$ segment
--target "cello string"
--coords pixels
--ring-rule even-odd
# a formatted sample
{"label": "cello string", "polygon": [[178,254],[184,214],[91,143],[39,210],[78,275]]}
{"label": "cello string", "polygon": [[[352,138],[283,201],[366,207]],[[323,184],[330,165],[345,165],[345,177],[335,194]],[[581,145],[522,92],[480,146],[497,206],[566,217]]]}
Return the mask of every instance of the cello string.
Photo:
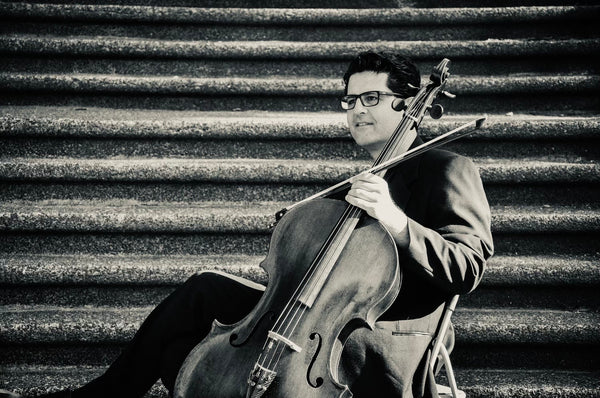
{"label": "cello string", "polygon": [[304,287],[318,263],[322,257],[325,253],[327,247],[331,242],[337,232],[341,227],[345,220],[349,211],[349,206],[344,211],[342,215],[338,220],[332,231],[327,238],[325,242],[321,247],[315,258],[305,273],[296,290],[282,311],[278,319],[276,320],[275,325],[285,322],[285,319],[281,319],[287,310],[289,305],[295,300],[302,295]]}
{"label": "cello string", "polygon": [[398,137],[408,126],[404,125],[407,122],[415,121],[414,120],[419,114],[420,110],[414,113],[411,113],[416,107],[423,103],[422,97],[425,95],[428,90],[429,86],[427,86],[419,91],[415,96],[413,100],[407,108],[403,117],[401,121],[379,155],[377,159],[374,163],[374,167],[382,161],[383,156],[390,153],[389,148],[392,145],[398,143]]}
{"label": "cello string", "polygon": [[[395,155],[396,155],[397,150],[402,144],[401,139],[393,141],[392,148],[385,153],[382,152],[381,160],[375,163],[379,164]],[[416,103],[414,114],[409,114],[407,119],[410,119],[409,123],[413,123],[414,121],[413,117],[418,120],[418,115],[419,117],[424,106],[423,102]],[[404,126],[405,129],[408,129],[408,126]],[[401,123],[403,124],[405,120]]]}
{"label": "cello string", "polygon": [[[296,329],[298,324],[306,311],[306,307],[301,304],[297,305],[296,311],[289,311],[289,303],[295,302],[298,296],[308,289],[312,290],[316,287],[310,285],[310,280],[314,280],[314,274],[319,271],[318,264],[326,263],[332,259],[321,258],[322,249],[317,257],[318,261],[313,262],[309,270],[305,275],[299,287],[301,287],[290,301],[282,313],[286,317],[278,319],[276,328],[281,334],[281,328],[286,324],[284,334],[288,333],[289,326],[292,326],[292,321],[288,321],[287,317],[297,320],[293,324],[291,334]],[[379,155],[375,165],[390,157],[401,144],[401,140],[397,137],[404,133],[408,127],[408,123],[415,123],[415,116],[418,116],[424,105],[420,98],[416,98],[411,103],[410,107],[407,111],[400,124],[396,129],[391,139],[386,142],[386,146]],[[275,351],[279,351],[277,363],[286,347],[279,349],[280,344],[277,341],[277,347]],[[327,267],[320,267],[319,278],[315,279],[318,281]],[[332,239],[329,239],[323,247],[331,245]],[[354,211],[352,216],[356,216],[361,211]],[[337,231],[329,236],[334,236],[340,232]]]}
{"label": "cello string", "polygon": [[[295,331],[300,321],[304,315],[308,308],[300,303],[299,302],[297,313],[299,310],[300,314],[296,313],[294,316],[295,320],[295,323],[292,328],[290,334]],[[354,217],[359,216],[362,210],[352,205],[351,213],[348,217]],[[284,348],[278,350],[278,355],[275,364],[277,364],[281,358],[286,347],[282,347]],[[336,261],[337,257],[335,258],[329,249],[329,258],[324,262],[326,263],[329,261]],[[338,239],[336,244],[338,248],[345,245],[345,242]],[[328,267],[322,267],[321,274],[326,271],[322,268],[327,268]],[[315,287],[313,286],[311,289]],[[335,250],[332,251],[335,252]]]}
{"label": "cello string", "polygon": [[[317,266],[321,262],[326,249],[331,243],[331,241],[337,232],[341,227],[349,212],[349,207],[347,207],[334,228],[328,237],[325,244],[320,249],[315,259],[305,274],[301,282],[282,312],[275,323],[274,328],[279,334],[282,334],[281,329],[285,324],[290,322],[287,319],[293,311],[296,314],[297,314],[298,310],[292,311],[290,307],[299,302],[298,298],[305,290],[307,284],[307,280],[313,275]],[[282,343],[277,339],[276,344],[275,351],[279,350]],[[283,349],[285,349],[285,345],[283,345]],[[269,362],[272,363],[272,358]]]}
{"label": "cello string", "polygon": [[[325,243],[320,249],[315,259],[311,264],[304,276],[304,277],[294,295],[290,300],[290,302],[298,301],[299,297],[306,292],[306,289],[318,268],[318,265],[323,262],[323,258],[327,255],[327,249],[329,248],[348,218],[352,210],[352,206],[348,205],[339,219],[331,233],[329,235]],[[281,319],[281,317],[276,321],[278,331],[281,331],[283,324],[288,319]],[[285,318],[290,314],[288,313]]]}
{"label": "cello string", "polygon": [[[408,123],[413,123],[418,120],[415,116],[418,116],[423,108],[423,102],[418,94],[415,99],[411,103],[411,105],[407,111],[406,114],[390,140],[386,144],[386,146],[379,155],[375,165],[380,162],[381,162],[390,157],[401,144],[401,139],[397,138],[408,129]],[[292,319],[296,318],[296,321],[292,328],[292,332],[296,329],[297,325],[304,314],[307,308],[300,306],[293,315]],[[325,272],[326,267],[321,267],[321,271],[319,273],[319,277]],[[314,286],[309,286],[308,284],[302,288],[303,292],[305,288],[314,289]],[[289,321],[286,326],[286,332],[290,325]],[[298,315],[298,309],[301,309],[301,313]],[[317,281],[321,278],[315,278]],[[358,211],[353,214],[357,215]],[[331,260],[326,259],[326,262]]]}
{"label": "cello string", "polygon": [[[345,210],[343,215],[336,226],[336,230],[331,233],[329,241],[324,250],[321,254],[319,259],[313,263],[309,272],[310,276],[304,283],[298,297],[294,298],[295,306],[295,310],[290,310],[286,317],[286,322],[277,326],[279,334],[284,335],[289,335],[295,331],[299,322],[302,318],[308,307],[298,299],[300,294],[304,294],[309,289],[314,289],[314,275],[319,271],[319,276],[323,274],[324,270],[323,264],[327,264],[332,259],[332,250],[333,245],[337,240],[337,247],[341,246],[339,240],[336,238],[344,227],[348,218],[356,215],[357,211],[354,206],[349,205]],[[280,350],[277,360],[278,361],[283,351]],[[286,350],[284,345],[282,350]],[[313,286],[309,285],[313,282]],[[287,319],[290,316],[291,320]],[[291,325],[291,331],[289,330]]]}
{"label": "cello string", "polygon": [[[297,327],[307,309],[305,305],[297,304],[297,309],[294,311],[290,311],[290,303],[298,303],[298,297],[306,291],[306,289],[314,290],[317,286],[314,286],[328,267],[319,267],[318,265],[324,262],[333,261],[331,253],[327,259],[327,254],[332,252],[323,248],[329,247],[335,239],[346,222],[350,218],[358,216],[361,210],[356,208],[349,211],[350,207],[347,207],[343,215],[337,223],[333,233],[331,233],[325,243],[320,250],[317,256],[305,274],[300,284],[286,305],[275,324],[279,326],[275,328],[280,332],[283,325],[287,323],[286,332],[291,323],[286,319],[294,312],[292,319],[296,319],[295,323],[292,327],[292,333]],[[424,105],[418,93],[392,136],[387,142],[374,164],[375,166],[391,156],[400,145],[402,136],[408,128],[407,123],[413,122],[417,122],[420,113]],[[279,351],[277,362],[279,362],[285,346],[280,350],[281,345],[278,339],[275,351]],[[314,274],[318,272],[318,277],[311,287],[309,282],[314,279]],[[338,241],[338,248],[344,242]],[[397,136],[401,136],[400,140]]]}
{"label": "cello string", "polygon": [[[415,95],[415,99],[410,104],[407,114],[405,114],[402,121],[395,131],[393,137],[386,142],[386,146],[379,155],[377,160],[374,165],[381,162],[385,158],[390,156],[390,152],[394,152],[389,150],[390,146],[394,145],[395,149],[399,144],[397,138],[401,131],[407,129],[406,123],[410,120],[414,120],[415,115],[417,115],[420,111],[419,107],[422,103],[421,97],[423,90]],[[330,240],[323,246],[325,247],[331,240]],[[417,107],[417,111],[413,110]],[[331,234],[334,235],[335,232]],[[305,276],[309,274],[307,273]]]}

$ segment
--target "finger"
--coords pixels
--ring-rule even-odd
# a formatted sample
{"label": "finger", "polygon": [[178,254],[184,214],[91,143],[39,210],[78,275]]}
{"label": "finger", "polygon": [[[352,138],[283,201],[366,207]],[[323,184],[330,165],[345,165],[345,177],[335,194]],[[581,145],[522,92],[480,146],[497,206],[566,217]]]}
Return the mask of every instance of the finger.
{"label": "finger", "polygon": [[370,192],[375,192],[381,194],[388,191],[388,187],[387,183],[381,183],[374,181],[369,181],[359,180],[351,185],[351,188],[360,189]]}
{"label": "finger", "polygon": [[349,191],[348,194],[349,196],[353,197],[370,202],[377,202],[380,196],[377,192],[366,190],[359,187],[358,188],[353,186]]}
{"label": "finger", "polygon": [[368,181],[369,175],[371,175],[371,173],[367,172],[361,172],[361,173],[354,176],[350,178],[350,182],[353,183],[360,181]]}
{"label": "finger", "polygon": [[367,184],[378,185],[382,185],[387,186],[387,182],[381,177],[370,173],[365,173],[358,175],[355,181],[358,182],[363,182]]}
{"label": "finger", "polygon": [[372,203],[364,199],[354,196],[348,195],[347,194],[346,199],[347,202],[368,212],[372,209]]}

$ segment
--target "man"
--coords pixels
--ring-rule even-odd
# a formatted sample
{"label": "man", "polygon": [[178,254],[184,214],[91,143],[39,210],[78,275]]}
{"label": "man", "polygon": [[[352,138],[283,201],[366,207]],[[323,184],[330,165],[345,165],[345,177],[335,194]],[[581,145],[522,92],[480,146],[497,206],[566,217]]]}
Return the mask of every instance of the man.
{"label": "man", "polygon": [[[426,384],[429,358],[426,354],[439,322],[444,303],[454,295],[471,292],[481,279],[486,261],[493,253],[489,208],[477,170],[469,159],[445,151],[431,150],[392,169],[383,178],[367,173],[354,178],[350,189],[340,198],[362,209],[385,226],[395,240],[403,273],[403,281],[399,296],[391,307],[379,320],[374,330],[359,329],[351,334],[345,346],[340,365],[340,378],[357,397],[386,396],[409,397],[436,394]],[[264,287],[244,279],[219,273],[205,272],[192,277],[168,297],[148,316],[131,342],[103,375],[77,390],[48,395],[56,397],[141,397],[159,377],[171,392],[179,369],[187,354],[207,335],[214,318],[223,323],[234,323],[249,313],[261,297]],[[373,157],[377,157],[403,117],[401,101],[408,101],[420,84],[419,71],[409,60],[395,54],[367,52],[353,60],[344,77],[346,95],[342,98],[342,107],[346,109],[348,126],[353,139]]]}

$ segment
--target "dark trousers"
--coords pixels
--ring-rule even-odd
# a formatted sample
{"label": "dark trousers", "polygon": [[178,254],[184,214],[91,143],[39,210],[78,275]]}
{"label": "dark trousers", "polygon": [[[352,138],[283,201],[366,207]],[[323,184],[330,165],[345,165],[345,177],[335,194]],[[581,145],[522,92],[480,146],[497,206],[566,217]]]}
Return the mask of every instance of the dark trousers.
{"label": "dark trousers", "polygon": [[[73,392],[73,398],[119,397],[128,398],[142,397],[160,377],[168,390],[172,391],[179,370],[188,353],[208,334],[214,318],[227,325],[240,320],[254,308],[263,293],[264,287],[244,279],[214,272],[205,272],[193,276],[160,303],[145,320],[133,339],[103,375]],[[433,318],[421,322],[409,321],[378,322],[376,330],[360,329],[352,333],[344,349],[340,368],[340,379],[356,381],[350,387],[355,396],[370,396],[369,389],[375,382],[379,396],[395,396],[412,397],[412,379],[418,367],[423,367],[423,355],[429,344],[439,318],[438,314]]]}

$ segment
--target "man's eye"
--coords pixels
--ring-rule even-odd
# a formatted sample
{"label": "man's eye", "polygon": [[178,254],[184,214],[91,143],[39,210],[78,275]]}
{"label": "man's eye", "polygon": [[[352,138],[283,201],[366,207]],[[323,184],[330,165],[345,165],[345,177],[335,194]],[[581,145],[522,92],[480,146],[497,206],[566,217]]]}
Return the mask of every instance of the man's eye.
{"label": "man's eye", "polygon": [[377,95],[371,94],[372,95],[367,95],[363,98],[369,103],[373,103],[377,101],[378,97]]}
{"label": "man's eye", "polygon": [[350,97],[351,98],[346,98],[346,102],[348,105],[352,105],[355,104],[356,100],[356,98]]}

